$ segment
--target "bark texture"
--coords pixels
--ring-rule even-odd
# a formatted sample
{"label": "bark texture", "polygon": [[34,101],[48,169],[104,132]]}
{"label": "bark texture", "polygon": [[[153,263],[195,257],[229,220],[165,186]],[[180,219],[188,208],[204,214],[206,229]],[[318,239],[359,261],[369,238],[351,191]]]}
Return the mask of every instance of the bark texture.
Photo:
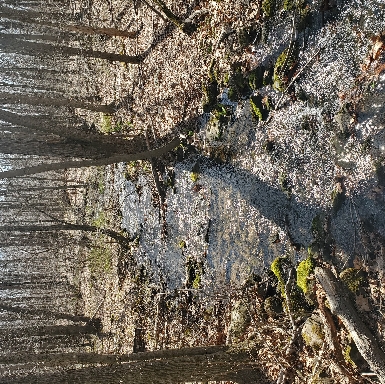
{"label": "bark texture", "polygon": [[45,172],[70,168],[78,168],[92,166],[99,166],[112,164],[120,162],[125,162],[149,159],[154,157],[158,157],[170,151],[178,146],[180,142],[179,136],[164,146],[153,150],[128,154],[122,154],[110,157],[100,159],[77,161],[67,161],[56,163],[49,163],[31,167],[0,172],[0,179],[18,177],[30,175]]}
{"label": "bark texture", "polygon": [[317,278],[324,290],[332,312],[340,318],[346,328],[349,332],[359,351],[371,368],[377,375],[381,383],[385,383],[385,354],[381,349],[376,339],[368,328],[361,319],[354,306],[349,296],[348,290],[341,282],[336,279],[331,270],[324,268],[316,267],[315,274]]}

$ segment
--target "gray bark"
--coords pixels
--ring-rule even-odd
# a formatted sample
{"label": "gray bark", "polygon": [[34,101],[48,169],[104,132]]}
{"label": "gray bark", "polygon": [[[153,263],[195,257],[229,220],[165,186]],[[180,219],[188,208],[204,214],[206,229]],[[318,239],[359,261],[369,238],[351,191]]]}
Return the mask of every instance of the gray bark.
{"label": "gray bark", "polygon": [[67,168],[78,168],[92,166],[99,166],[112,164],[121,162],[125,162],[148,159],[154,157],[158,157],[170,151],[178,146],[180,142],[179,138],[175,138],[164,146],[153,150],[130,154],[122,154],[100,159],[76,161],[66,161],[58,163],[44,164],[32,167],[27,167],[25,168],[0,172],[0,179],[18,177],[56,170],[59,170]]}
{"label": "gray bark", "polygon": [[16,93],[0,92],[0,103],[3,104],[25,104],[35,106],[48,106],[63,107],[78,108],[87,109],[87,110],[109,114],[113,113],[115,109],[114,103],[107,105],[100,105],[87,102],[81,100],[61,98],[55,97],[56,98],[42,96],[41,94],[30,96],[24,94]]}
{"label": "gray bark", "polygon": [[349,291],[341,282],[336,279],[331,270],[318,267],[315,270],[315,274],[326,294],[332,313],[339,317],[350,334],[359,351],[371,368],[377,375],[381,383],[385,383],[385,355],[378,344],[376,339],[368,328],[361,319],[354,306],[349,296]]}
{"label": "gray bark", "polygon": [[47,372],[40,374],[31,374],[21,379],[15,378],[3,383],[38,383],[42,384],[54,382],[58,384],[67,383],[82,383],[103,384],[108,383],[145,384],[170,383],[174,384],[189,381],[230,380],[241,384],[263,384],[268,382],[262,371],[258,367],[258,363],[250,357],[250,350],[233,350],[227,347],[215,346],[206,348],[202,347],[177,350],[166,350],[130,355],[128,357],[102,356],[98,362],[109,361],[107,365],[96,367],[86,367],[58,372]]}

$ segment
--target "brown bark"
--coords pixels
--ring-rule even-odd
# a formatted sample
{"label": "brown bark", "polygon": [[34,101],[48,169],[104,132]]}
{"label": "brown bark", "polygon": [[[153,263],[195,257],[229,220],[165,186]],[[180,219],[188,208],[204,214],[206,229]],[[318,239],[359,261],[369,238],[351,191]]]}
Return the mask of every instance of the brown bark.
{"label": "brown bark", "polygon": [[332,313],[339,317],[350,334],[359,351],[371,368],[377,375],[381,383],[385,383],[385,354],[381,349],[376,339],[368,328],[360,318],[351,300],[347,289],[333,274],[329,269],[317,267],[315,270],[315,275],[320,283],[326,294]]}

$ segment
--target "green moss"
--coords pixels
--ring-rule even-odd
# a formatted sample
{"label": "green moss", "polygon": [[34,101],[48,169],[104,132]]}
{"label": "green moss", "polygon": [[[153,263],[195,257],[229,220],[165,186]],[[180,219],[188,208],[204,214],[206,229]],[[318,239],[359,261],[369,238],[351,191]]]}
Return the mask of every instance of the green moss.
{"label": "green moss", "polygon": [[251,96],[250,101],[251,110],[252,116],[258,120],[262,120],[260,121],[266,120],[269,114],[269,111],[271,107],[271,100],[267,97],[262,98],[262,96],[258,94],[256,95]]}
{"label": "green moss", "polygon": [[113,119],[112,115],[108,114],[101,114],[101,116],[100,131],[106,134],[120,133],[128,131],[133,127],[132,123],[128,122],[127,123],[119,122],[113,124]]}
{"label": "green moss", "polygon": [[350,357],[352,347],[349,345],[348,345],[343,352],[343,355],[346,362],[351,365],[355,368],[356,368],[356,364],[354,362],[351,358],[351,355]]}
{"label": "green moss", "polygon": [[269,18],[274,16],[276,11],[276,1],[274,0],[263,0],[262,3],[262,10],[265,17]]}
{"label": "green moss", "polygon": [[100,211],[102,212],[99,212],[94,220],[92,221],[92,225],[98,228],[101,228],[106,226],[107,224],[107,219],[106,215],[104,211]]}
{"label": "green moss", "polygon": [[296,45],[294,44],[287,48],[281,53],[276,62],[274,67],[273,82],[273,86],[276,90],[280,91],[284,90],[286,85],[289,80],[296,63],[297,49]]}
{"label": "green moss", "polygon": [[314,260],[309,256],[308,258],[299,263],[298,267],[297,268],[297,284],[302,290],[305,294],[307,294],[310,286],[308,278],[313,271],[314,269]]}
{"label": "green moss", "polygon": [[231,115],[231,111],[222,104],[218,103],[215,107],[213,111],[213,113],[215,117],[220,123],[224,123],[228,121],[229,116]]}
{"label": "green moss", "polygon": [[186,282],[186,288],[200,289],[199,288],[201,287],[201,283],[203,272],[204,274],[203,264],[194,260],[190,258],[187,260],[186,267],[186,273],[187,277]]}
{"label": "green moss", "polygon": [[292,0],[284,0],[283,5],[283,9],[287,11],[291,11],[291,10],[295,9],[296,5],[296,1]]}
{"label": "green moss", "polygon": [[253,117],[260,121],[264,120],[263,112],[262,97],[259,95],[255,95],[257,96],[252,96],[250,99],[251,112]]}
{"label": "green moss", "polygon": [[228,94],[228,98],[232,101],[237,101],[237,95],[236,91],[232,86],[230,89],[229,87]]}
{"label": "green moss", "polygon": [[91,249],[88,256],[88,261],[90,270],[92,274],[96,276],[100,275],[104,273],[109,273],[112,269],[112,252],[107,246],[103,244],[104,245],[98,245]]}
{"label": "green moss", "polygon": [[263,79],[265,71],[265,67],[263,65],[259,65],[261,66],[256,67],[250,74],[248,78],[248,82],[251,89],[256,90],[262,87],[263,85]]}
{"label": "green moss", "polygon": [[194,183],[198,181],[197,180],[199,179],[199,173],[195,172],[191,172],[190,177],[190,178]]}
{"label": "green moss", "polygon": [[278,256],[272,263],[270,268],[276,277],[278,281],[278,286],[280,290],[283,297],[285,297],[284,288],[285,282],[283,266],[288,263],[288,258],[285,256]]}
{"label": "green moss", "polygon": [[201,276],[199,272],[197,273],[196,271],[196,275],[194,280],[192,284],[192,287],[195,289],[199,289],[201,285]]}
{"label": "green moss", "polygon": [[350,291],[354,293],[358,291],[358,289],[362,286],[363,280],[363,275],[360,270],[358,270],[354,268],[349,268],[347,269],[346,269],[340,273],[340,279],[343,281]]}

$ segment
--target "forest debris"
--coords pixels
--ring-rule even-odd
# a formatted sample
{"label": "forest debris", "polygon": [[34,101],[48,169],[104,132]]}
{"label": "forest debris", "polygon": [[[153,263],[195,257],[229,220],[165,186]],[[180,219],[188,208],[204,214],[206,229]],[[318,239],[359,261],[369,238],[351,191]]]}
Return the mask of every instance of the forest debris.
{"label": "forest debris", "polygon": [[360,318],[344,287],[341,282],[336,279],[331,270],[325,268],[315,267],[315,274],[325,292],[328,301],[330,305],[331,312],[339,317],[350,334],[359,351],[371,368],[377,375],[381,383],[385,383],[385,354],[381,349],[375,338],[369,329]]}

